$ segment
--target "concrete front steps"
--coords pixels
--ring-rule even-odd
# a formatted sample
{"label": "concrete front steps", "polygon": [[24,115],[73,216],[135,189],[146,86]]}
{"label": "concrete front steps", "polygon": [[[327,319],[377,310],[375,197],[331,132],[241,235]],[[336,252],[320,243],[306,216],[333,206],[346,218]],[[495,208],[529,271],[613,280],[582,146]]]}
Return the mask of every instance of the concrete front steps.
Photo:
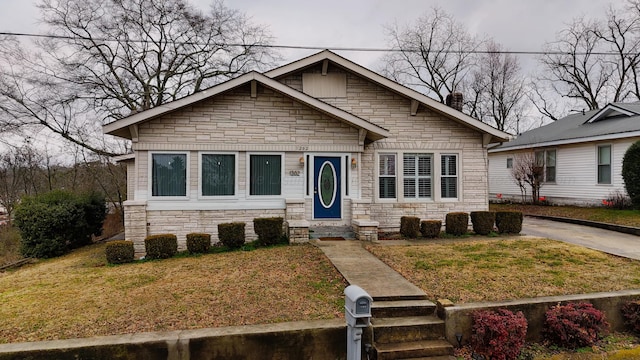
{"label": "concrete front steps", "polygon": [[445,322],[435,316],[435,304],[421,297],[400,297],[398,298],[374,298],[372,306],[372,317],[373,347],[377,360],[399,359],[448,360],[453,359],[453,347],[448,341],[444,340],[445,330]]}
{"label": "concrete front steps", "polygon": [[349,239],[355,239],[355,234],[351,226],[315,226],[309,228],[310,239],[320,239],[324,238],[329,239],[336,238]]}

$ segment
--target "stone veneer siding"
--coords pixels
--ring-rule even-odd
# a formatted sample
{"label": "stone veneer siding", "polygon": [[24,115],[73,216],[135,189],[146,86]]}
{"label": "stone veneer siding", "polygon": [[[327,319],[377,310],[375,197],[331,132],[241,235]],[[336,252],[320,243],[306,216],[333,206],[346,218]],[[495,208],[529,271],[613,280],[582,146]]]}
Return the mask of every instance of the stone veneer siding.
{"label": "stone veneer siding", "polygon": [[[353,215],[353,219],[363,218],[379,221],[381,229],[394,230],[399,228],[401,215],[416,216],[422,219],[435,219],[444,221],[446,212],[488,210],[487,150],[483,147],[481,133],[420,105],[415,116],[410,115],[411,100],[356,75],[347,72],[347,98],[327,98],[322,100],[370,121],[389,130],[391,137],[368,144],[361,156],[360,164],[362,181],[360,185],[360,198],[369,199],[368,211],[362,209],[368,206],[361,202],[353,208],[359,213]],[[402,200],[399,180],[397,190],[399,200],[391,201],[377,199],[376,164],[378,152],[397,153],[397,163],[401,163],[401,152],[434,153],[434,179],[440,175],[435,172],[435,163],[440,161],[440,154],[458,154],[458,200],[439,200],[439,182],[433,181],[433,190],[434,200],[415,202]],[[298,90],[302,91],[302,77],[300,73],[296,73],[278,80]],[[329,72],[346,72],[339,67],[329,65]],[[305,70],[309,72],[321,72],[321,65]]]}

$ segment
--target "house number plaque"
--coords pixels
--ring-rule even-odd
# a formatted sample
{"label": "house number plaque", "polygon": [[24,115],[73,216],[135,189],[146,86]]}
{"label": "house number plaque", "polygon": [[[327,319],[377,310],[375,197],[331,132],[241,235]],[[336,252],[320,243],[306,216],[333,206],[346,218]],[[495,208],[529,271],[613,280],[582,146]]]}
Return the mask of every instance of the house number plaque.
{"label": "house number plaque", "polygon": [[290,176],[300,176],[300,173],[302,173],[298,170],[291,170],[289,173]]}

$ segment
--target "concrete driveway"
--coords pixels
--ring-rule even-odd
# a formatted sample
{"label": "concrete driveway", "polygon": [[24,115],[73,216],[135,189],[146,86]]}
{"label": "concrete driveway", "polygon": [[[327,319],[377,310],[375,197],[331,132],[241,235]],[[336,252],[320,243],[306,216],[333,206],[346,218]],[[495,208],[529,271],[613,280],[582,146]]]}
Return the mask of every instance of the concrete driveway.
{"label": "concrete driveway", "polygon": [[634,259],[640,260],[640,236],[628,234],[586,226],[566,223],[530,217],[525,217],[523,223],[523,229],[521,233],[529,236],[542,237],[562,241],[579,245],[611,254]]}

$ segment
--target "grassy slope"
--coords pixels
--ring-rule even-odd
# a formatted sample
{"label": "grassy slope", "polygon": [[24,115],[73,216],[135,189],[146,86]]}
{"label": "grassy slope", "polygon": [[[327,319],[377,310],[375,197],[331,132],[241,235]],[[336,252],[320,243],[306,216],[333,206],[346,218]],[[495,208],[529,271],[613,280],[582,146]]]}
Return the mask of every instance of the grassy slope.
{"label": "grassy slope", "polygon": [[337,318],[342,316],[344,280],[318,248],[311,246],[292,246],[189,257],[107,267],[104,255],[104,243],[81,249],[61,258],[42,261],[15,271],[0,274],[0,343],[70,338],[150,331],[158,331],[317,319]]}
{"label": "grassy slope", "polygon": [[528,214],[555,216],[571,218],[575,218],[587,220],[629,226],[640,227],[640,211],[636,210],[619,210],[602,207],[586,207],[564,206],[540,206],[516,204],[490,204],[490,209],[493,211],[516,210]]}

